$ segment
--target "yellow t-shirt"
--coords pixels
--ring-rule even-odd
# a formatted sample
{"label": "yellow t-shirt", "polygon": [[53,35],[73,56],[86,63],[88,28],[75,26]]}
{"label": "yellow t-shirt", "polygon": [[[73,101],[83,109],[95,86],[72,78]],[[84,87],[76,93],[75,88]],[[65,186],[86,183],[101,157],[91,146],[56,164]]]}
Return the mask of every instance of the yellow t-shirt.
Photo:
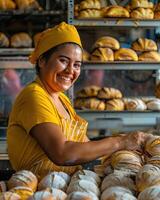
{"label": "yellow t-shirt", "polygon": [[68,173],[72,173],[76,170],[78,166],[68,167],[58,166],[49,160],[47,156],[41,148],[37,142],[29,133],[32,128],[36,125],[41,123],[50,122],[56,124],[60,126],[67,140],[85,142],[85,137],[86,133],[87,125],[86,121],[78,117],[75,112],[69,100],[64,93],[60,93],[60,98],[63,103],[66,107],[70,114],[71,120],[65,120],[58,112],[49,95],[43,86],[39,78],[37,78],[34,82],[25,87],[22,91],[18,96],[14,104],[10,115],[8,128],[7,132],[8,152],[11,164],[16,171],[23,169],[27,169],[32,171],[36,174],[41,177],[48,173],[48,171],[52,170],[60,171],[64,171]]}

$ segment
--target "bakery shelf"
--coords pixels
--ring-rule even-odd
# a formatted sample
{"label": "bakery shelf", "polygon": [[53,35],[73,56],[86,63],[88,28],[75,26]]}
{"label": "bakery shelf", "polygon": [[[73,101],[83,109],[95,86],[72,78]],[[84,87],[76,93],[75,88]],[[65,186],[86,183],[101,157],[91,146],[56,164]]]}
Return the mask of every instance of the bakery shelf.
{"label": "bakery shelf", "polygon": [[159,70],[160,68],[160,62],[146,62],[138,61],[140,62],[126,61],[115,61],[113,62],[103,62],[99,63],[91,62],[84,62],[83,65],[82,70],[96,70],[94,69],[103,70]]}
{"label": "bakery shelf", "polygon": [[14,55],[18,56],[16,55],[27,55],[27,56],[35,49],[33,48],[0,48],[0,56],[4,55],[8,56],[7,55],[9,56]]}

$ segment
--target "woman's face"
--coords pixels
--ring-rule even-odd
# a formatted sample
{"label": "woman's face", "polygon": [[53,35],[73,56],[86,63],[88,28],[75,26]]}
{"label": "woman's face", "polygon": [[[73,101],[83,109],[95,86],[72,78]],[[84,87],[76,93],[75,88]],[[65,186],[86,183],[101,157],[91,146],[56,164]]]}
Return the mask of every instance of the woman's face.
{"label": "woman's face", "polygon": [[42,80],[48,88],[52,91],[58,92],[60,91],[64,91],[70,88],[80,75],[82,58],[82,51],[80,47],[76,45],[72,44],[68,44],[62,47],[61,47],[56,51],[52,54],[48,61],[46,61],[42,59],[39,64],[40,68],[40,76]]}

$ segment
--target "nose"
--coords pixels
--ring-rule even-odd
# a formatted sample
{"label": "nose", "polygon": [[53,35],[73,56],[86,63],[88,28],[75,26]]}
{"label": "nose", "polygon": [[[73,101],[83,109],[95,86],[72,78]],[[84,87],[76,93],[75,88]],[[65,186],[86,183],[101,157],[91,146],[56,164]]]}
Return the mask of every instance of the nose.
{"label": "nose", "polygon": [[65,71],[68,73],[72,74],[74,71],[74,64],[73,63],[69,63],[66,68]]}

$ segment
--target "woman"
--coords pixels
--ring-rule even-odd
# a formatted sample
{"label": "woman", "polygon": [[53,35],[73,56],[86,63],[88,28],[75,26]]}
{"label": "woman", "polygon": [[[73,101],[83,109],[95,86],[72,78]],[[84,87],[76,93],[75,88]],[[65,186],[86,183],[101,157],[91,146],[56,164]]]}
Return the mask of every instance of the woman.
{"label": "woman", "polygon": [[82,45],[77,31],[74,26],[62,22],[62,23],[51,29],[46,30],[40,34],[34,51],[30,57],[31,63],[36,63],[37,77],[35,81],[24,88],[17,98],[14,105],[10,116],[7,134],[8,146],[8,151],[11,163],[15,170],[27,169],[32,171],[41,178],[51,170],[64,171],[70,174],[80,168],[80,164],[90,161],[105,155],[109,155],[118,150],[127,149],[136,150],[145,141],[146,137],[144,133],[140,132],[124,136],[111,137],[97,141],[89,141],[86,135],[87,123],[86,121],[77,116],[70,102],[63,92],[69,89],[74,83],[80,75],[82,60]]}

